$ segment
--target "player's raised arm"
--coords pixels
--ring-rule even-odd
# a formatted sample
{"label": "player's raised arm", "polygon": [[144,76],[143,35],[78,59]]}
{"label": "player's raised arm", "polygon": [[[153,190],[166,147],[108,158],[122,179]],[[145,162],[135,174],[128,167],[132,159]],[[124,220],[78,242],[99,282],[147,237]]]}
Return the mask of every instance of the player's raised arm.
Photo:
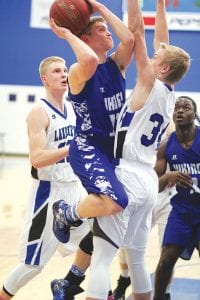
{"label": "player's raised arm", "polygon": [[134,37],[131,32],[128,28],[122,21],[120,18],[119,18],[113,13],[104,5],[97,1],[93,0],[87,0],[91,5],[94,13],[95,12],[96,12],[102,16],[110,27],[111,27],[113,31],[119,40],[120,42],[118,46],[117,45],[116,50],[115,52],[111,54],[112,59],[114,60],[122,72],[125,71],[130,62],[131,62],[133,55]]}
{"label": "player's raised arm", "polygon": [[53,19],[50,19],[49,22],[51,29],[59,38],[64,39],[68,42],[74,52],[75,56],[76,56],[77,62],[70,67],[68,78],[71,88],[73,84],[74,85],[78,88],[80,87],[78,86],[83,84],[93,75],[96,70],[97,66],[99,62],[98,57],[91,47],[90,47],[83,41],[78,37],[72,33],[69,29],[56,25],[56,24]]}
{"label": "player's raised arm", "polygon": [[160,45],[160,42],[165,42],[163,43],[169,44],[169,33],[168,28],[166,11],[165,0],[157,0],[156,11],[155,27],[154,38],[154,50],[158,49]]}
{"label": "player's raised arm", "polygon": [[137,70],[137,82],[134,90],[132,102],[131,107],[133,111],[140,109],[144,104],[154,83],[155,78],[151,62],[148,56],[145,38],[144,24],[139,0],[128,0],[128,26],[134,35],[135,39],[134,49],[134,53]]}

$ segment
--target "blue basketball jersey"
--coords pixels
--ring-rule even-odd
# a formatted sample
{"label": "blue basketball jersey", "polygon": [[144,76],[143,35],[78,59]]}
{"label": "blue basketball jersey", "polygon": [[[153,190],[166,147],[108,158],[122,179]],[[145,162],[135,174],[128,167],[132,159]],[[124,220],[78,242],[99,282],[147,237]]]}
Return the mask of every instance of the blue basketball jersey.
{"label": "blue basketball jersey", "polygon": [[182,247],[183,251],[179,256],[184,259],[190,259],[194,250],[198,246],[200,239],[200,127],[196,127],[196,135],[192,145],[189,149],[184,149],[178,140],[175,131],[171,134],[168,140],[165,154],[171,171],[187,172],[192,175],[193,184],[192,188],[183,188],[177,185],[176,188],[177,192],[171,199],[172,210],[171,210],[165,230],[163,246],[173,244]]}
{"label": "blue basketball jersey", "polygon": [[122,207],[125,208],[128,202],[128,199],[122,185],[116,176],[113,161],[114,138],[117,120],[117,118],[125,101],[125,80],[115,62],[109,57],[104,64],[99,64],[95,73],[90,80],[87,81],[85,87],[78,95],[73,95],[69,90],[69,97],[72,103],[77,118],[76,129],[77,134],[70,145],[69,154],[70,163],[75,173],[80,179],[88,193],[93,193],[97,195],[105,195],[109,196]]}
{"label": "blue basketball jersey", "polygon": [[196,127],[196,135],[192,145],[189,149],[184,149],[178,140],[175,131],[171,134],[168,140],[166,148],[166,157],[171,171],[175,171],[186,172],[191,174],[193,182],[193,188],[185,188],[178,186],[176,187],[177,193],[172,199],[172,205],[178,204],[178,206],[189,205],[194,205],[200,208],[200,127]]}
{"label": "blue basketball jersey", "polygon": [[69,90],[69,97],[71,101],[75,111],[77,119],[77,134],[81,134],[100,137],[110,137],[114,136],[115,132],[116,122],[118,115],[125,101],[125,80],[122,75],[118,67],[114,61],[109,57],[106,62],[102,64],[99,64],[95,73],[90,80],[89,79],[84,88],[78,95],[73,95]]}

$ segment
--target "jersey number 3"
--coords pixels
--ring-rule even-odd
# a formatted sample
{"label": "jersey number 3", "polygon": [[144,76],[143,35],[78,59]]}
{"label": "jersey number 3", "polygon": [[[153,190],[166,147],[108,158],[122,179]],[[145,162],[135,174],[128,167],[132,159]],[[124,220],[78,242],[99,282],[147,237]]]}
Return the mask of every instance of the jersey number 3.
{"label": "jersey number 3", "polygon": [[[151,132],[151,136],[143,135],[141,137],[141,144],[148,147],[149,146],[153,144],[156,140],[158,137],[158,142],[159,142],[166,129],[166,127],[160,134],[160,130],[162,123],[163,125],[163,116],[157,113],[155,113],[150,116],[149,120],[155,124],[156,123],[157,123],[153,128]],[[159,138],[158,136],[159,134]]]}

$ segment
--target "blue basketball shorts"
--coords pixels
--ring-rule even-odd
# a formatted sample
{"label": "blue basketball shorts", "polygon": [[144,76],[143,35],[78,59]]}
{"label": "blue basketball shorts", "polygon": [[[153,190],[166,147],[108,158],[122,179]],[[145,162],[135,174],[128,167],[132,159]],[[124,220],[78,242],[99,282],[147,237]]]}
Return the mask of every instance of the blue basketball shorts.
{"label": "blue basketball shorts", "polygon": [[180,257],[183,259],[189,260],[190,259],[196,246],[197,249],[200,241],[200,210],[193,207],[189,208],[189,207],[185,208],[181,207],[177,208],[175,205],[172,209],[168,219],[165,231],[163,242],[163,246],[167,245],[172,244],[182,247],[184,249]]}
{"label": "blue basketball shorts", "polygon": [[128,202],[128,198],[125,192],[122,184],[117,178],[115,172],[115,166],[113,162],[113,154],[111,155],[113,152],[112,145],[107,144],[102,139],[101,143],[94,139],[86,137],[76,136],[70,144],[69,157],[69,161],[72,167],[74,172],[80,179],[87,192],[99,195],[106,195],[110,197],[119,205],[123,208],[127,207]]}

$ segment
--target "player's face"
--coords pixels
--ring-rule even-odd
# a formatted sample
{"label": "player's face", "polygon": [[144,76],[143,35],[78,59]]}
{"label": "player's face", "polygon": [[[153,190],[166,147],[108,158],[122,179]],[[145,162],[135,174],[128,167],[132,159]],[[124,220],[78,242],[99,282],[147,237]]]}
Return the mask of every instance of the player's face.
{"label": "player's face", "polygon": [[68,72],[67,68],[63,62],[52,62],[48,67],[45,75],[44,76],[45,84],[51,89],[55,90],[59,90],[66,91],[67,89],[67,80]]}
{"label": "player's face", "polygon": [[102,22],[97,22],[92,26],[91,30],[90,41],[91,42],[97,47],[106,51],[110,50],[113,46],[113,41],[111,32],[109,31],[107,26],[106,23]]}
{"label": "player's face", "polygon": [[173,115],[173,119],[174,123],[178,126],[179,125],[186,126],[192,123],[194,123],[195,115],[194,108],[192,103],[189,99],[185,98],[181,98],[176,101]]}

